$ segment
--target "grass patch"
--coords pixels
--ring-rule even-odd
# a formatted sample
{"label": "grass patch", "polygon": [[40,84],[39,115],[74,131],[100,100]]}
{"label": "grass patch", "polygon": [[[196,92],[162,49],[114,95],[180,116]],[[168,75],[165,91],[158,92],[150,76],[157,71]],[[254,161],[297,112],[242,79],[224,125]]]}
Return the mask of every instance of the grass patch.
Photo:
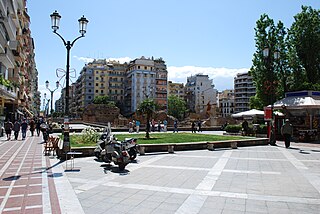
{"label": "grass patch", "polygon": [[[140,144],[152,144],[175,143],[197,142],[210,141],[234,140],[245,139],[244,137],[238,136],[232,136],[214,135],[208,134],[186,133],[160,133],[162,134],[152,133],[150,135],[150,139],[146,139],[145,137],[145,133],[141,134],[117,134],[116,136],[119,140],[123,140],[127,138],[133,137],[138,139],[137,143]],[[80,142],[81,136],[79,135],[71,135],[70,137],[71,145],[72,147],[95,146],[95,144],[91,143],[77,143]]]}

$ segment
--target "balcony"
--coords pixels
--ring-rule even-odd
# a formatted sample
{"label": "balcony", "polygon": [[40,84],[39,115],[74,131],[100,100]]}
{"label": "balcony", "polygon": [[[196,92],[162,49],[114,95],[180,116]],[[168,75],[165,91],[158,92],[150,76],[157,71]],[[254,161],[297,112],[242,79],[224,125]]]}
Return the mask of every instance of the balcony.
{"label": "balcony", "polygon": [[2,95],[7,99],[15,100],[17,98],[17,94],[11,90],[6,87],[7,86],[1,85],[0,86],[0,92],[1,92],[0,94]]}
{"label": "balcony", "polygon": [[11,16],[7,16],[9,17],[6,17],[1,20],[5,26],[7,30],[8,35],[9,35],[10,40],[15,41],[16,39],[16,28],[13,20]]}
{"label": "balcony", "polygon": [[5,53],[0,53],[0,60],[6,67],[7,68],[14,68],[14,57],[10,49],[9,51],[6,47],[5,49]]}

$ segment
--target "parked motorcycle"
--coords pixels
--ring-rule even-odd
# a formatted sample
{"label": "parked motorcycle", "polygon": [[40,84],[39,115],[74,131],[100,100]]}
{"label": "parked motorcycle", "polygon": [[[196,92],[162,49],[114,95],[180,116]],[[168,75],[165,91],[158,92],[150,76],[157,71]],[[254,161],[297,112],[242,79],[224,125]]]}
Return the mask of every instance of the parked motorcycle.
{"label": "parked motorcycle", "polygon": [[138,150],[137,139],[135,138],[127,138],[121,143],[125,145],[129,154],[131,162],[133,159],[134,161],[137,156],[138,151],[140,150]]}
{"label": "parked motorcycle", "polygon": [[120,141],[119,142],[113,134],[112,135],[110,124],[108,124],[106,131],[102,134],[95,150],[94,151],[95,155],[98,159],[102,159],[103,161],[108,163],[112,162],[119,167],[119,170],[124,170],[126,165],[130,162],[130,157],[127,146],[130,143],[124,143]]}

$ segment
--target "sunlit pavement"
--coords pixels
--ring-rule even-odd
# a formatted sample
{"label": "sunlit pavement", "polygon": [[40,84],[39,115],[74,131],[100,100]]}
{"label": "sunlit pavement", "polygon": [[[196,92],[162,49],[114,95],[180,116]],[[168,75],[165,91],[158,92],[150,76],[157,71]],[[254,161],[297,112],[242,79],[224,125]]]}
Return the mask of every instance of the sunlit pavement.
{"label": "sunlit pavement", "polygon": [[278,146],[239,147],[238,149],[224,149],[212,151],[201,150],[177,152],[173,154],[164,153],[152,154],[137,157],[137,161],[129,164],[125,171],[119,172],[116,166],[97,161],[94,157],[78,158],[74,159],[75,169],[65,171],[66,163],[58,160],[52,156],[44,156],[42,152],[43,147],[41,137],[29,137],[24,141],[8,141],[0,140],[1,170],[0,193],[0,212],[7,213],[163,213],[319,213],[320,207],[320,144],[292,143],[290,149],[285,149],[282,142],[277,142]]}

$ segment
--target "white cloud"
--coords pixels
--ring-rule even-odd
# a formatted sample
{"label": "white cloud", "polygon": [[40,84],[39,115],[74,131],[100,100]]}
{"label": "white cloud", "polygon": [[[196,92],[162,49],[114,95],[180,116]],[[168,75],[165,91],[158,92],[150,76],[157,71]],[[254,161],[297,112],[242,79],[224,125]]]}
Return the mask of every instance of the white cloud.
{"label": "white cloud", "polygon": [[[107,61],[119,61],[121,63],[129,62],[134,59],[132,59],[129,57],[122,57],[118,58],[106,58]],[[75,56],[73,57],[80,61],[82,61],[86,63],[92,62],[94,59],[95,58],[85,57],[81,57]]]}
{"label": "white cloud", "polygon": [[229,89],[233,88],[233,80],[237,73],[244,73],[249,71],[249,68],[238,68],[240,69],[234,68],[236,69],[224,68],[205,67],[187,66],[178,67],[174,66],[169,66],[168,69],[168,79],[171,81],[181,83],[186,83],[187,79],[187,77],[201,73],[201,74],[208,75],[210,79],[213,79],[213,83],[214,83],[216,87],[215,88],[219,90]]}

